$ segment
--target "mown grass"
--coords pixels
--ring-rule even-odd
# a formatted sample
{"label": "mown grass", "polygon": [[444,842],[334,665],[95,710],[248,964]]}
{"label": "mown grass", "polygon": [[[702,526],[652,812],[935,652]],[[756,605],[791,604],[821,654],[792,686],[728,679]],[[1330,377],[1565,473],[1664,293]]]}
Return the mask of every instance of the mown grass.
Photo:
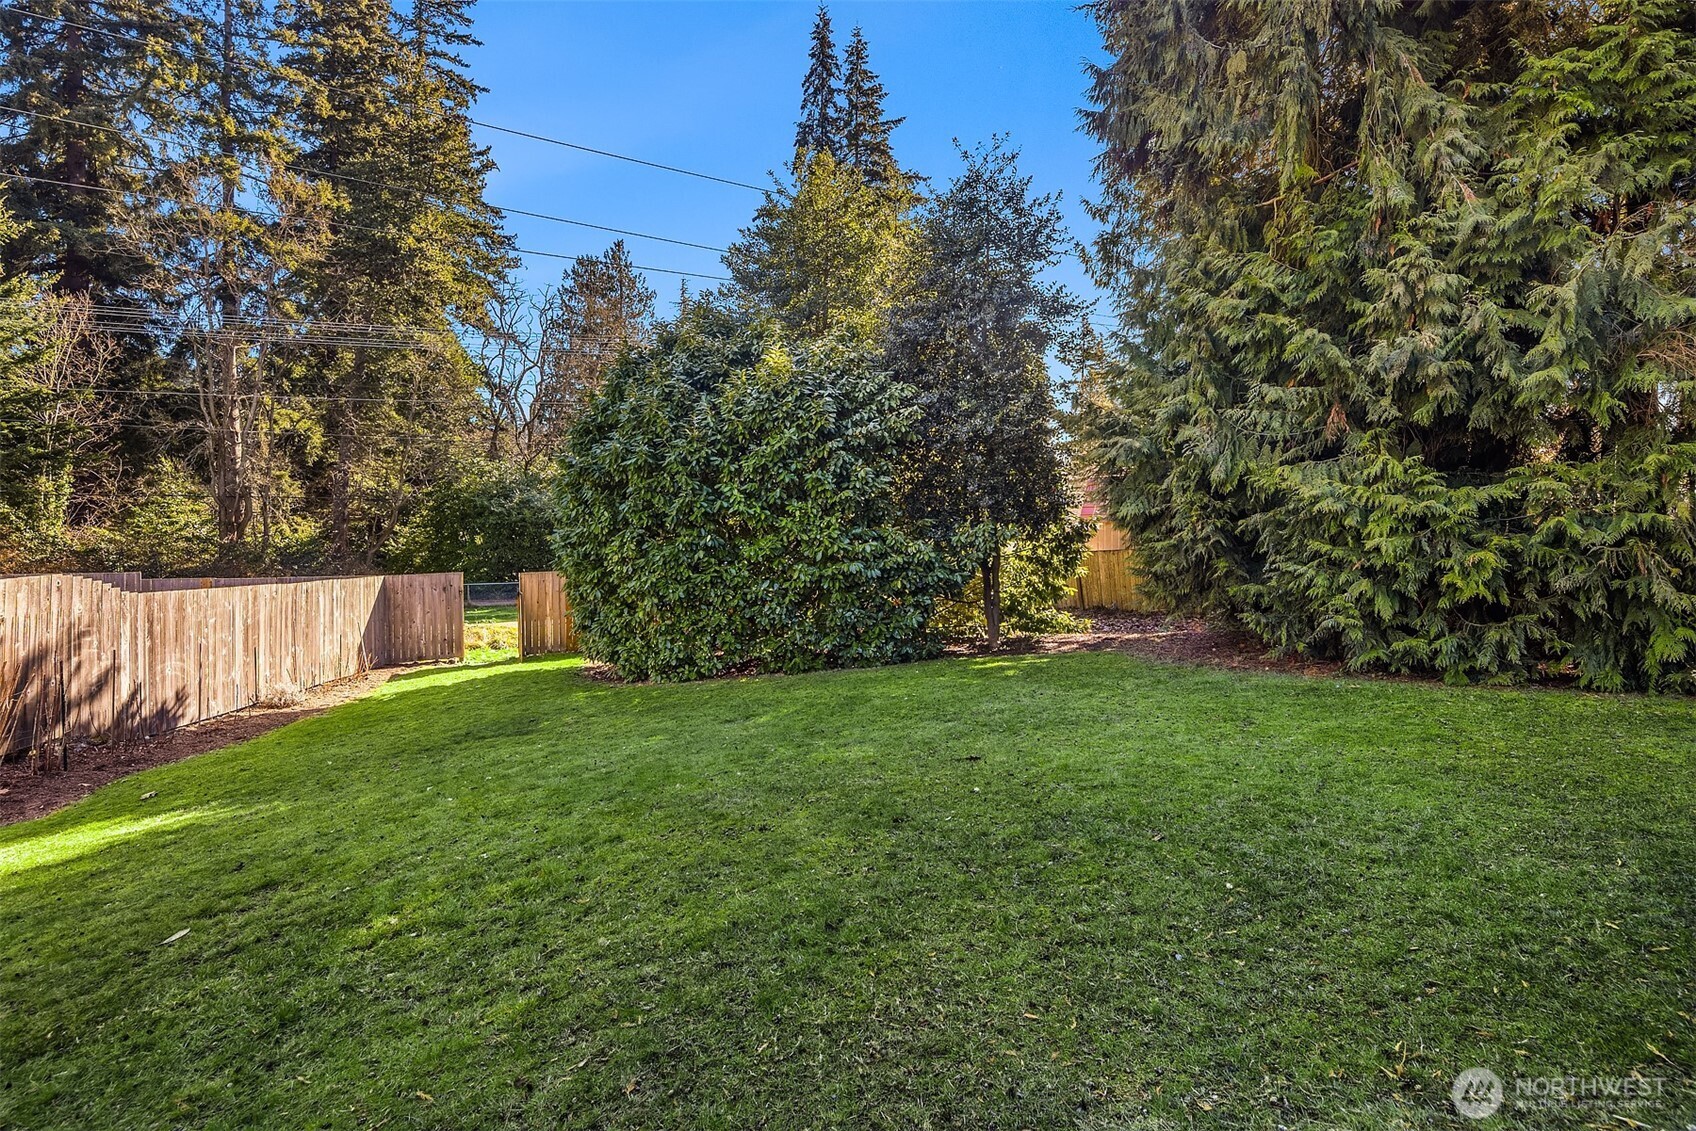
{"label": "mown grass", "polygon": [[0,830],[0,1125],[11,1127],[1359,1127],[1458,1125],[1447,1096],[1453,1074],[1475,1064],[1521,1075],[1640,1075],[1666,1080],[1657,1106],[1513,1107],[1483,1126],[1682,1126],[1692,1112],[1696,1026],[1696,710],[1689,701],[1483,691],[1197,671],[1102,654],[942,662],[871,671],[674,686],[614,686],[583,679],[573,659],[403,675],[368,698],[243,745],[122,780],[61,815]]}
{"label": "mown grass", "polygon": [[516,657],[518,646],[517,610],[515,605],[467,607],[465,611],[465,635],[466,661],[472,663],[487,663]]}
{"label": "mown grass", "polygon": [[465,621],[467,625],[482,624],[516,623],[517,615],[516,605],[507,604],[502,605],[468,606],[465,610]]}

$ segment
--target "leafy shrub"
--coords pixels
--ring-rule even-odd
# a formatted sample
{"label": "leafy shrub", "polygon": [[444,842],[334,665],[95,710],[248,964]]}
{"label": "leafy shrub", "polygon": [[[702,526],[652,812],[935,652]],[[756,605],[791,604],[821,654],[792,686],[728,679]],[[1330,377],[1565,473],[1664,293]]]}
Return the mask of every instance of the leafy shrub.
{"label": "leafy shrub", "polygon": [[494,461],[475,460],[462,463],[453,474],[428,490],[416,513],[403,525],[389,545],[387,557],[393,569],[424,572],[459,571],[470,581],[509,581],[521,571],[552,568],[552,539],[557,516],[549,475]]}
{"label": "leafy shrub", "polygon": [[1281,650],[1339,656],[1355,667],[1442,671],[1452,680],[1513,678],[1535,670],[1571,671],[1583,685],[1603,689],[1688,687],[1696,637],[1696,599],[1690,579],[1696,556],[1690,523],[1679,516],[1696,477],[1696,445],[1681,445],[1641,467],[1626,461],[1530,466],[1481,484],[1455,483],[1422,462],[1381,453],[1314,468],[1284,466],[1257,476],[1265,509],[1244,524],[1263,563],[1258,578],[1229,588],[1248,625]]}
{"label": "leafy shrub", "polygon": [[203,482],[178,460],[161,459],[140,479],[133,494],[122,504],[110,525],[81,532],[87,559],[106,570],[133,570],[152,576],[191,576],[206,571],[219,557],[220,544],[212,499]]}
{"label": "leafy shrub", "polygon": [[[1090,533],[1087,523],[1070,517],[1048,528],[1037,538],[1015,538],[1003,545],[1001,555],[1002,629],[1011,635],[1040,635],[1088,630],[1088,621],[1058,608],[1057,603],[1067,596],[1081,568]],[[957,596],[943,605],[938,624],[945,632],[980,634],[986,628],[981,575],[973,569],[971,579]]]}
{"label": "leafy shrub", "polygon": [[558,553],[586,654],[611,662],[630,678],[688,679],[744,667],[788,671],[895,662],[930,654],[938,643],[930,624],[934,602],[963,581],[934,545],[900,528],[892,477],[900,445],[911,429],[910,390],[886,376],[865,352],[834,337],[806,346],[789,345],[771,323],[747,324],[702,306],[650,348],[621,358],[573,431],[560,476]]}
{"label": "leafy shrub", "polygon": [[32,475],[20,482],[15,505],[0,498],[0,573],[42,572],[63,568],[69,562],[72,549],[66,518],[72,495],[72,483],[69,473]]}

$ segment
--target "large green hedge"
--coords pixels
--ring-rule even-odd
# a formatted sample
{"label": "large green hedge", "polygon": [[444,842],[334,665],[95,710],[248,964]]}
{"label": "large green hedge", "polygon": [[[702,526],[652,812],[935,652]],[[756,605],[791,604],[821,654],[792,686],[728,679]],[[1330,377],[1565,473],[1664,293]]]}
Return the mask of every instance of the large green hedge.
{"label": "large green hedge", "polygon": [[837,339],[791,346],[771,323],[753,324],[703,307],[661,334],[655,346],[623,357],[572,432],[558,485],[562,523],[556,546],[586,655],[611,662],[629,678],[689,679],[741,668],[790,671],[903,661],[931,653],[938,644],[930,625],[933,603],[964,581],[932,544],[901,530],[892,481],[898,452],[912,425],[911,391],[892,379],[864,352]]}
{"label": "large green hedge", "polygon": [[1238,0],[1120,0],[1093,6],[1113,63],[1098,70],[1088,128],[1103,146],[1095,266],[1123,312],[1122,365],[1108,370],[1082,418],[1113,519],[1133,533],[1152,593],[1176,605],[1238,617],[1278,648],[1400,670],[1435,670],[1457,680],[1568,673],[1598,689],[1691,687],[1696,669],[1696,14],[1688,0],[1414,4],[1359,0],[1307,5]]}

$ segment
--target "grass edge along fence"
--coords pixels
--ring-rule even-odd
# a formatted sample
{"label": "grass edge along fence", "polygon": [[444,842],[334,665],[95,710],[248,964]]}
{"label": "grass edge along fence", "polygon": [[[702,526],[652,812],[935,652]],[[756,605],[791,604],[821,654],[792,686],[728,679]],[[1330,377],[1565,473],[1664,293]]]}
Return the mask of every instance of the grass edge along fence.
{"label": "grass edge along fence", "polygon": [[66,740],[154,735],[256,704],[288,702],[305,690],[377,667],[463,657],[462,575],[455,573],[344,577],[147,579],[131,574],[55,574],[0,577],[0,754],[57,747],[63,765]]}

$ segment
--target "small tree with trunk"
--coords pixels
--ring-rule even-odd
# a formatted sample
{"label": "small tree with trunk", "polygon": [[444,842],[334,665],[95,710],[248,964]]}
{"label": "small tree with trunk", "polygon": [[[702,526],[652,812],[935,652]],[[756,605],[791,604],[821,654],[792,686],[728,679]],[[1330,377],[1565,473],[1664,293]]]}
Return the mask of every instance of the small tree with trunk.
{"label": "small tree with trunk", "polygon": [[1003,548],[1014,539],[1039,540],[1062,528],[1071,501],[1056,438],[1058,412],[1047,369],[1046,356],[1072,336],[1085,307],[1063,287],[1040,279],[1044,268],[1057,262],[1069,242],[1054,195],[1032,196],[1030,179],[1018,173],[1017,154],[997,140],[976,150],[962,150],[965,167],[944,193],[925,205],[920,220],[921,266],[892,318],[885,359],[897,378],[917,388],[921,415],[918,444],[906,463],[905,497],[910,516],[969,560],[981,578],[988,645],[1000,644]]}

